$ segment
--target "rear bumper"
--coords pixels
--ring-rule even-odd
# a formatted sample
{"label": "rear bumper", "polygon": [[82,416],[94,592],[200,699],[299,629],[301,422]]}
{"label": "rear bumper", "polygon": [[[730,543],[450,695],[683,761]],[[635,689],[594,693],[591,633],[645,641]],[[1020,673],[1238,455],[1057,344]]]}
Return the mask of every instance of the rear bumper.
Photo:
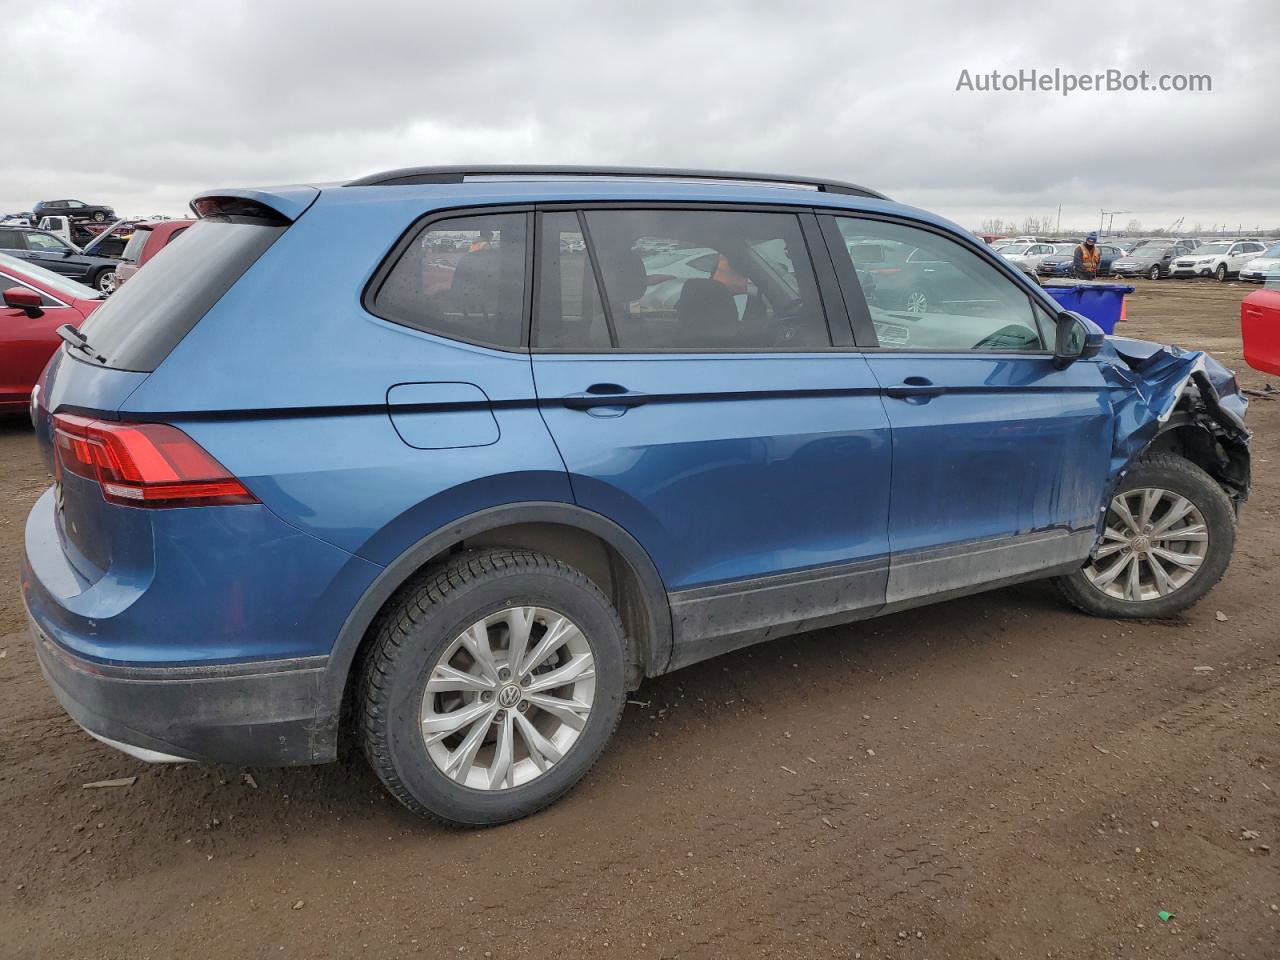
{"label": "rear bumper", "polygon": [[241,765],[298,765],[334,759],[337,724],[316,722],[318,688],[327,657],[196,667],[137,667],[109,665],[83,659],[62,648],[28,617],[41,670],[60,704],[79,725],[96,738],[141,759],[156,762],[188,760]]}

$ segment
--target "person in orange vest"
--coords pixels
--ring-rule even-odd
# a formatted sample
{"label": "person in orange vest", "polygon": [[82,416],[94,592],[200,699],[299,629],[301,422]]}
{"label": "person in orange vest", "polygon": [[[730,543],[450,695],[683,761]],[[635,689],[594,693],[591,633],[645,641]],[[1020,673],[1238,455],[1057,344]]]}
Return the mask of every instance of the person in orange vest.
{"label": "person in orange vest", "polygon": [[1073,254],[1073,276],[1078,279],[1092,280],[1097,277],[1100,261],[1100,250],[1096,247],[1098,236],[1096,232],[1090,232],[1082,244],[1078,245]]}

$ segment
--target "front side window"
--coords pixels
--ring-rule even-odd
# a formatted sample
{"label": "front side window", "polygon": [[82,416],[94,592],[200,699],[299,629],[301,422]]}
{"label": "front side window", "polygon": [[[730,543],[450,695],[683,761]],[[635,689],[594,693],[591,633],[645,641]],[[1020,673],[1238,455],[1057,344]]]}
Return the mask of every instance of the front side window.
{"label": "front side window", "polygon": [[522,340],[525,286],[526,213],[507,213],[456,218],[434,222],[409,244],[373,295],[372,311],[385,319],[449,338],[507,348],[518,348]]}
{"label": "front side window", "polygon": [[40,298],[41,306],[45,308],[56,308],[64,306],[42,291],[29,286],[21,281],[4,273],[0,273],[0,290],[5,290],[17,286],[30,291],[37,293]]}
{"label": "front side window", "polygon": [[70,248],[62,241],[48,233],[27,233],[27,245],[29,250],[47,251],[62,251]]}
{"label": "front side window", "polygon": [[889,269],[875,269],[854,260],[853,264],[881,346],[901,350],[1011,352],[1047,349],[1028,294],[984,258],[953,240],[927,230],[891,222],[847,217],[835,218],[846,246],[873,244],[911,251]]}
{"label": "front side window", "polygon": [[[813,271],[798,219],[791,214],[692,210],[594,210],[583,213],[589,249],[581,254],[594,256],[593,271],[580,270],[587,286],[598,276],[605,311],[604,326],[581,317],[578,337],[566,336],[563,321],[556,341],[554,327],[547,322],[545,299],[540,305],[538,345],[571,349],[576,343],[595,349],[611,348],[629,352],[664,350],[728,351],[751,350],[803,351],[831,346]],[[543,248],[564,258],[565,243],[545,237]],[[584,299],[583,314],[589,314],[590,299]]]}

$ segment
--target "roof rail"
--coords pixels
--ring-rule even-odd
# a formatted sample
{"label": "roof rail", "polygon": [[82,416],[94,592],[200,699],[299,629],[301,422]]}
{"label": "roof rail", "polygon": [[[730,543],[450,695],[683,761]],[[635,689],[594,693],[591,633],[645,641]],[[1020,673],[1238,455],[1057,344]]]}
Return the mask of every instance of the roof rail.
{"label": "roof rail", "polygon": [[350,181],[344,186],[408,185],[438,183],[461,183],[471,179],[564,178],[568,179],[587,178],[701,180],[730,181],[769,185],[799,187],[830,193],[860,196],[888,200],[886,196],[876,191],[852,183],[809,177],[734,171],[721,171],[668,168],[535,165],[481,165],[477,166],[427,166],[402,168],[373,174]]}

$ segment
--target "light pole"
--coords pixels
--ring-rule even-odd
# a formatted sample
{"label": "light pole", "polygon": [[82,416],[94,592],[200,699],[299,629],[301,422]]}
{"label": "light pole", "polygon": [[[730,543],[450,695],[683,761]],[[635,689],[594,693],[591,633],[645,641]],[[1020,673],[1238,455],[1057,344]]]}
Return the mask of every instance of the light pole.
{"label": "light pole", "polygon": [[1111,233],[1114,222],[1114,216],[1118,214],[1127,214],[1133,212],[1126,210],[1108,210],[1102,209],[1100,212],[1100,221],[1099,232],[1104,234],[1103,227],[1103,219],[1109,217],[1106,233]]}

